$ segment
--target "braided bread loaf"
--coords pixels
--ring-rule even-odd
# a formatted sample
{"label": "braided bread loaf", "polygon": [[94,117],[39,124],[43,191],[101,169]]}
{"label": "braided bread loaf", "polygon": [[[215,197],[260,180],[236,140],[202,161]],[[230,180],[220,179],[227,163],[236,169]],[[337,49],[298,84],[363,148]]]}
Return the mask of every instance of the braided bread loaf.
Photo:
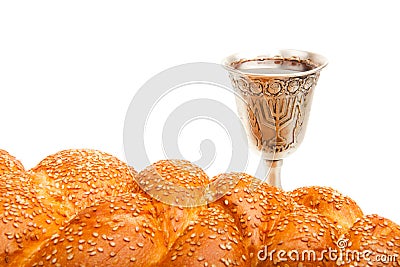
{"label": "braided bread loaf", "polygon": [[123,162],[108,154],[94,150],[64,150],[46,158],[31,170],[26,171],[21,163],[4,150],[0,151],[0,266],[330,266],[399,266],[399,259],[382,264],[368,259],[349,259],[328,254],[332,250],[371,251],[376,254],[395,255],[400,253],[400,227],[393,222],[375,215],[364,216],[361,210],[353,200],[330,188],[322,187],[307,187],[285,192],[244,173],[221,174],[210,179],[202,169],[185,160],[164,160],[155,163],[138,173]]}

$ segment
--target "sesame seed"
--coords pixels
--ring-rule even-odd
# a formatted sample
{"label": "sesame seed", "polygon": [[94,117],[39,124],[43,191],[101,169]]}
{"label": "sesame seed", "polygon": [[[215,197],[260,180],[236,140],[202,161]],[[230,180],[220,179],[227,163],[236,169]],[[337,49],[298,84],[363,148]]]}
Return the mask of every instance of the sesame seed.
{"label": "sesame seed", "polygon": [[221,258],[221,262],[222,262],[227,266],[231,265],[230,264],[229,261],[223,258]]}

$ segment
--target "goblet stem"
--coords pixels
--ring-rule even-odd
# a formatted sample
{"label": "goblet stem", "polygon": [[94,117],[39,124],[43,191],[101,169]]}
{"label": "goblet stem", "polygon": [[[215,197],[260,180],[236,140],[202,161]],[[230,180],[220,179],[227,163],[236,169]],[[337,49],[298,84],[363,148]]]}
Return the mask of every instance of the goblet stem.
{"label": "goblet stem", "polygon": [[281,167],[283,163],[283,162],[282,158],[281,160],[266,160],[266,164],[269,170],[268,175],[267,173],[267,178],[266,182],[269,184],[279,188],[282,189],[281,180]]}

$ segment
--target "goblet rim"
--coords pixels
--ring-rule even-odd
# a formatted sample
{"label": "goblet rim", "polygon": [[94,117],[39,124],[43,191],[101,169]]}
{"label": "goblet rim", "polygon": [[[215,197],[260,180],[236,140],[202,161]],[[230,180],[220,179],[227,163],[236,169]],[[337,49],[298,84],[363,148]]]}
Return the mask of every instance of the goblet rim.
{"label": "goblet rim", "polygon": [[[266,77],[298,77],[305,76],[319,72],[329,64],[327,58],[317,53],[303,50],[291,49],[276,49],[274,50],[268,50],[264,52],[259,53],[255,52],[246,52],[248,51],[234,53],[226,57],[222,60],[222,66],[230,72],[239,74],[255,76]],[[252,60],[279,59],[292,59],[309,60],[316,65],[316,66],[311,69],[303,71],[296,71],[292,73],[259,73],[255,74],[254,72],[247,71],[244,69],[239,69],[232,66],[233,63],[238,62],[242,60]]]}

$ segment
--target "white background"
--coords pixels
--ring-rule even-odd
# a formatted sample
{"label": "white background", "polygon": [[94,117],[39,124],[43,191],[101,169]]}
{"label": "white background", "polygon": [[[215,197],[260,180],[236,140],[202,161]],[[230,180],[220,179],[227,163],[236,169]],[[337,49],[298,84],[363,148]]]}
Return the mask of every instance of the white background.
{"label": "white background", "polygon": [[[86,1],[1,1],[0,7],[0,146],[19,158],[30,169],[44,157],[61,149],[83,147],[100,149],[124,159],[123,140],[123,129],[125,114],[131,100],[140,86],[157,73],[175,65],[198,61],[219,63],[222,57],[238,51],[273,47],[302,49],[321,53],[329,59],[329,65],[322,73],[316,90],[306,137],[300,149],[285,160],[283,168],[283,187],[288,190],[304,185],[329,185],[354,198],[366,213],[378,213],[400,224],[399,199],[399,101],[400,97],[399,78],[400,63],[398,29],[400,22],[396,1],[328,1]],[[186,130],[186,136],[180,144],[185,155],[194,161],[199,149],[198,142],[189,142],[197,133],[213,135],[213,127],[205,127],[200,123]],[[153,147],[150,152],[154,161],[163,155]],[[216,143],[220,142],[220,132],[215,131]],[[218,156],[223,157],[230,154],[219,151]],[[218,166],[214,166],[213,172],[218,172]],[[200,127],[202,131],[192,130]]]}

